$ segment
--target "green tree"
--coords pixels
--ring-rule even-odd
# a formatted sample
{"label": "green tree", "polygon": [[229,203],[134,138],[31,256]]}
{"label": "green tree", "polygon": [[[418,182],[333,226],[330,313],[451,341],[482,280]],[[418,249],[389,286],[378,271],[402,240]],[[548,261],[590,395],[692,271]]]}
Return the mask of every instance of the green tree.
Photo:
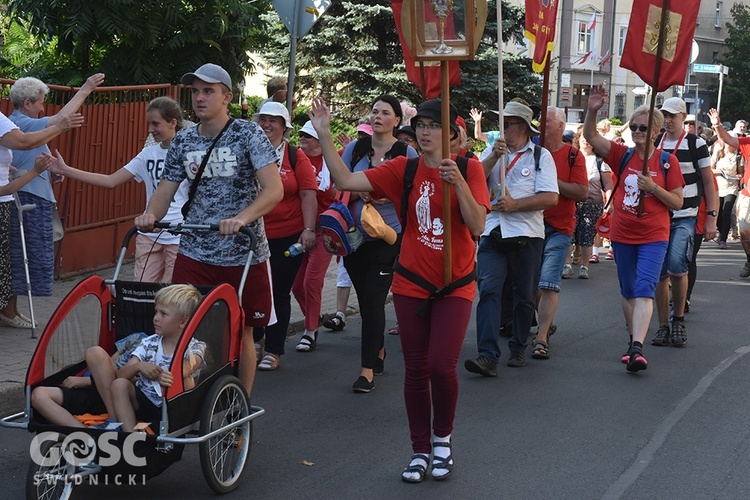
{"label": "green tree", "polygon": [[[315,95],[322,95],[330,99],[341,117],[353,121],[368,111],[372,100],[378,95],[387,92],[417,104],[422,100],[419,89],[407,80],[402,52],[389,0],[335,1],[309,33],[300,40],[296,61],[295,94],[297,98],[307,99]],[[497,25],[495,0],[489,0],[488,5],[488,21],[476,60],[460,62],[462,86],[452,88],[451,97],[463,114],[467,115],[470,107],[497,108],[497,55],[496,47]],[[507,98],[518,96],[540,96],[541,80],[531,73],[530,59],[506,54],[504,61],[504,92]],[[288,71],[290,38],[288,31],[274,11],[263,17],[271,28],[270,39],[264,54],[273,66]],[[521,40],[524,10],[503,2],[503,36],[505,40]]]}
{"label": "green tree", "polygon": [[82,82],[91,72],[100,71],[107,73],[107,84],[141,84],[159,82],[177,83],[181,75],[208,61],[223,65],[236,80],[244,73],[255,68],[247,53],[263,44],[266,31],[258,16],[271,8],[267,0],[99,0],[95,2],[90,0],[11,0],[8,5],[12,23],[28,31],[34,41],[52,52],[56,59],[51,65],[37,65],[43,62],[35,58],[21,59],[6,58],[2,62],[5,75],[19,76],[28,74],[43,75],[51,83],[74,84]]}
{"label": "green tree", "polygon": [[750,60],[747,56],[750,51],[750,7],[736,2],[731,9],[733,23],[726,24],[730,36],[725,40],[726,50],[722,63],[730,68],[729,76],[724,82],[722,98],[722,119],[732,121],[742,118],[746,118],[750,113],[750,95],[747,91],[747,83],[750,79]]}

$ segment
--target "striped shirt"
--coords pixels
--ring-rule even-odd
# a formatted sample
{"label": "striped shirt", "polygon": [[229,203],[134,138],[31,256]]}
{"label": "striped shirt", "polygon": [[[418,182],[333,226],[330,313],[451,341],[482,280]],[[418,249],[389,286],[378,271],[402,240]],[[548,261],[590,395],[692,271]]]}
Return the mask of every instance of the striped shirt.
{"label": "striped shirt", "polygon": [[[709,170],[703,170],[710,168],[710,155],[705,141],[699,137],[695,138],[695,158],[692,157],[689,147],[690,134],[686,134],[681,140],[669,140],[665,133],[658,147],[675,155],[680,163],[681,169],[685,183],[683,190],[683,205],[681,209],[673,212],[673,218],[696,217],[702,196],[702,176],[713,175]],[[702,169],[700,173],[696,171],[696,167]]]}

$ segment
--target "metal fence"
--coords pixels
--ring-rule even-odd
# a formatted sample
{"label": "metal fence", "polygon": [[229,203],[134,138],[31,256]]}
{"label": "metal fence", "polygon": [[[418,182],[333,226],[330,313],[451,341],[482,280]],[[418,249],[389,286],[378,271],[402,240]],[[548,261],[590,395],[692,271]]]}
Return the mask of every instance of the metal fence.
{"label": "metal fence", "polygon": [[[113,173],[126,164],[142,149],[147,136],[146,105],[152,98],[167,95],[179,101],[185,111],[189,111],[190,101],[189,87],[166,84],[121,87],[102,87],[94,90],[80,110],[85,118],[85,126],[62,134],[48,144],[52,151],[58,150],[69,165],[82,170],[106,174]],[[145,209],[145,188],[133,180],[110,191],[73,180],[67,179],[54,187],[59,211],[66,235],[56,247],[56,277],[68,277],[111,266],[118,257],[123,236],[132,225],[133,218]],[[50,91],[45,106],[45,115],[50,116],[58,112],[79,89],[49,85]],[[8,97],[8,90],[15,80],[0,79],[0,111],[9,116],[14,109]]]}

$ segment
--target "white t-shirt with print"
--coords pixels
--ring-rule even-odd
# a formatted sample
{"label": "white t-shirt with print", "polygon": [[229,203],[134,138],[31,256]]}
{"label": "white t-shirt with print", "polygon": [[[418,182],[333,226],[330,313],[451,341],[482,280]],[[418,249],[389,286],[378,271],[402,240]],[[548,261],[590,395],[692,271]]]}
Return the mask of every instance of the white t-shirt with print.
{"label": "white t-shirt with print", "polygon": [[[163,148],[159,143],[151,146],[144,147],[142,151],[127,164],[123,167],[131,173],[137,182],[144,183],[146,190],[146,203],[148,204],[157,187],[162,175],[168,149]],[[183,223],[181,209],[187,199],[189,187],[187,180],[181,182],[169,206],[167,213],[161,221],[167,223]],[[165,232],[141,233],[153,240],[165,245],[179,244],[180,236]]]}

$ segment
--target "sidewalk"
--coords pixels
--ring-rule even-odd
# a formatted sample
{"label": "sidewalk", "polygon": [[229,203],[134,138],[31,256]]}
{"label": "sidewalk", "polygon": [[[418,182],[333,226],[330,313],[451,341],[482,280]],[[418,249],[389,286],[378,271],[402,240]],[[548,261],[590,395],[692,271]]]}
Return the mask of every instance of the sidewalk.
{"label": "sidewalk", "polygon": [[[0,326],[0,417],[15,411],[20,411],[23,407],[23,386],[29,363],[37,344],[37,339],[31,339],[31,331]],[[52,297],[35,297],[33,301],[35,317],[38,324],[37,335],[41,335],[46,324],[63,298],[88,274],[71,279],[55,281]],[[336,287],[337,269],[336,260],[332,259],[327,272],[322,297],[321,314],[326,315],[336,312]],[[304,328],[304,317],[294,297],[292,297],[292,310],[288,335],[300,334]],[[358,314],[358,309],[356,293],[352,287],[347,315]],[[133,263],[123,264],[119,279],[133,280]],[[19,296],[18,300],[19,310],[29,317],[28,300],[26,296]],[[106,278],[113,278],[114,267],[94,273]]]}

